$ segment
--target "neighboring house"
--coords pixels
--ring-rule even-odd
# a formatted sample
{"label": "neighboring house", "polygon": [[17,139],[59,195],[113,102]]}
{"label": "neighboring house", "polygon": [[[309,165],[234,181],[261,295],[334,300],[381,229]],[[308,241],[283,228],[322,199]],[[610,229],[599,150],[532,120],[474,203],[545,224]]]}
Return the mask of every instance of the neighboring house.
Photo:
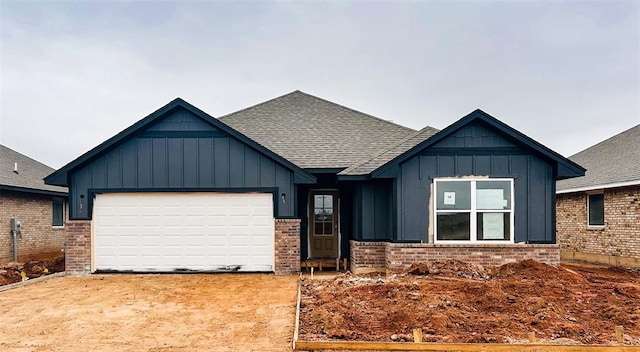
{"label": "neighboring house", "polygon": [[498,264],[529,258],[551,263],[559,262],[559,247],[555,242],[555,180],[584,175],[584,169],[478,109],[441,131],[429,127],[416,131],[304,93],[297,91],[216,119],[178,98],[45,178],[48,184],[70,187],[70,220],[66,227],[67,272],[84,273],[99,271],[217,271],[221,270],[298,272],[302,261],[312,258],[348,258],[353,271],[399,269],[417,261],[457,259],[485,264]]}
{"label": "neighboring house", "polygon": [[[43,178],[55,170],[26,156],[4,146],[0,145],[0,263],[17,260],[23,261],[61,256],[64,246],[65,203],[67,198],[67,189],[63,187],[45,185]],[[21,223],[20,232],[16,232],[15,241],[12,231],[12,219],[16,219]]]}
{"label": "neighboring house", "polygon": [[557,237],[562,249],[562,258],[583,260],[614,265],[640,267],[640,124],[570,157],[571,160],[587,168],[586,176],[557,182]]}

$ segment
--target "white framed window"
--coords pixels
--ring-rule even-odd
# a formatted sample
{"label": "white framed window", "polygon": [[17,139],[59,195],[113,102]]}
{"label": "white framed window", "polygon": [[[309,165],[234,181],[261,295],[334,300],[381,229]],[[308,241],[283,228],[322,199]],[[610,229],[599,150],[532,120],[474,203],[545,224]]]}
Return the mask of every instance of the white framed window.
{"label": "white framed window", "polygon": [[604,193],[600,191],[601,192],[587,194],[587,215],[588,227],[600,228],[604,227]]}
{"label": "white framed window", "polygon": [[476,179],[470,178],[459,179],[439,178],[434,180],[434,241],[442,243],[513,243],[514,213],[514,200],[513,179],[507,178],[481,178]]}

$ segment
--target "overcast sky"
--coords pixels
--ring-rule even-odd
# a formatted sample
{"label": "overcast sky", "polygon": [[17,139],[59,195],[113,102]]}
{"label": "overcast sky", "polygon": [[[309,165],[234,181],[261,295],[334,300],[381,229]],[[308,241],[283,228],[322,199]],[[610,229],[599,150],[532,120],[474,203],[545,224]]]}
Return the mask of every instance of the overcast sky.
{"label": "overcast sky", "polygon": [[566,157],[640,123],[640,1],[409,1],[255,2],[187,1],[175,2],[117,1],[45,2],[0,0],[1,39],[0,44],[0,143],[57,169],[178,96],[216,117],[298,90],[416,129],[429,125],[442,129],[478,107]]}

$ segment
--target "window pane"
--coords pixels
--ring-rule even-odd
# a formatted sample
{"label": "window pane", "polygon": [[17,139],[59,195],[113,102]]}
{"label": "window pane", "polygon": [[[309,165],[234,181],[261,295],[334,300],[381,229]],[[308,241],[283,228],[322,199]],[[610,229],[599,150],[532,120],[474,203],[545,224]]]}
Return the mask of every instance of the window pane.
{"label": "window pane", "polygon": [[476,181],[476,208],[480,210],[502,210],[511,209],[511,185],[509,181]]}
{"label": "window pane", "polygon": [[468,181],[439,181],[436,183],[437,189],[437,210],[471,210],[471,183]]}
{"label": "window pane", "polygon": [[592,226],[604,226],[604,194],[592,194],[588,196],[589,204],[588,203],[589,211],[589,215],[588,224]]}
{"label": "window pane", "polygon": [[478,240],[510,240],[510,213],[477,213],[477,224]]}
{"label": "window pane", "polygon": [[316,234],[320,234],[320,235],[324,233],[324,229],[323,226],[324,222],[320,222],[315,222],[314,227],[314,233]]}
{"label": "window pane", "polygon": [[325,222],[324,225],[324,234],[330,235],[333,234],[333,223],[331,222]]}
{"label": "window pane", "polygon": [[333,206],[333,196],[331,195],[324,195],[324,208],[332,208]]}
{"label": "window pane", "polygon": [[437,215],[437,240],[470,240],[470,213],[441,213]]}
{"label": "window pane", "polygon": [[321,195],[314,195],[314,207],[317,208],[322,208],[323,206],[323,196]]}
{"label": "window pane", "polygon": [[53,214],[52,225],[55,226],[63,226],[64,224],[64,209],[63,204],[65,203],[61,200],[53,200]]}

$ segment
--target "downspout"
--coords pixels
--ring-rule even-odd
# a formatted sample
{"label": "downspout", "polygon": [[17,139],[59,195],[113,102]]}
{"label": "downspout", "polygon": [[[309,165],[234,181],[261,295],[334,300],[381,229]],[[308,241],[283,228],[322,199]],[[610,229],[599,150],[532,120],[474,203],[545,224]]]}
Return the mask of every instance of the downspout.
{"label": "downspout", "polygon": [[13,261],[16,262],[18,261],[18,256],[17,249],[18,251],[17,240],[17,231],[13,230],[10,232],[12,233],[13,251]]}

